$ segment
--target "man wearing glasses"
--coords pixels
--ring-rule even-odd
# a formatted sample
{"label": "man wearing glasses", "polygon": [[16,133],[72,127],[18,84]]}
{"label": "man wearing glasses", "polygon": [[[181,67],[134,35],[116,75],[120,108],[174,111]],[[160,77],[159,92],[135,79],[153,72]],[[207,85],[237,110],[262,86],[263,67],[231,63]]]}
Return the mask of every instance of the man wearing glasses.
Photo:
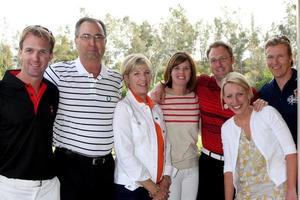
{"label": "man wearing glasses", "polygon": [[55,40],[51,32],[46,28],[39,25],[25,27],[20,37],[18,56],[21,69],[13,70],[7,70],[3,78],[0,82],[0,200],[60,200],[59,192],[60,188],[58,177],[56,178],[54,157],[52,149],[52,139],[53,125],[57,111],[59,94],[57,88],[50,82],[42,77],[44,72],[53,56],[53,51]]}
{"label": "man wearing glasses", "polygon": [[[201,154],[199,160],[199,180],[198,195],[197,199],[201,200],[204,199],[225,199],[224,192],[224,182],[223,167],[224,163],[223,150],[221,136],[221,127],[226,120],[233,116],[233,113],[226,104],[222,103],[220,95],[221,88],[220,88],[222,79],[229,73],[233,71],[234,58],[232,48],[227,44],[221,41],[216,41],[210,45],[206,53],[208,58],[211,70],[213,75],[211,76],[203,74],[198,77],[196,90],[199,100],[201,119],[201,133],[202,145]],[[259,99],[256,90],[252,88],[254,96],[252,100],[255,110],[260,111],[267,103],[263,100]]]}
{"label": "man wearing glasses", "polygon": [[297,69],[292,68],[293,64],[293,56],[290,41],[286,36],[282,35],[279,35],[272,37],[266,42],[265,46],[265,50],[267,65],[270,71],[274,77],[270,82],[265,84],[261,89],[259,93],[262,99],[266,100],[269,104],[277,109],[280,113],[287,124],[292,134],[295,143],[297,144]]}
{"label": "man wearing glasses", "polygon": [[234,58],[232,48],[227,44],[221,41],[216,41],[210,45],[206,53],[208,58],[212,74],[214,75],[210,76],[202,73],[198,78],[196,92],[199,99],[201,118],[201,135],[202,145],[201,154],[199,160],[199,178],[198,195],[197,199],[201,200],[208,199],[224,199],[224,182],[223,169],[224,161],[221,137],[221,127],[223,123],[233,115],[233,113],[223,105],[221,105],[220,91],[221,81],[227,74],[233,71]]}
{"label": "man wearing glasses", "polygon": [[76,23],[75,32],[75,42],[79,56],[76,60],[56,63],[50,66],[46,71],[46,77],[58,86],[60,93],[58,112],[54,125],[53,133],[58,173],[58,177],[61,183],[61,200],[102,199],[108,200],[113,199],[114,160],[111,154],[113,142],[112,122],[114,109],[120,97],[121,81],[121,74],[105,67],[102,60],[105,51],[106,41],[106,31],[105,26],[102,21],[93,18],[83,17]]}

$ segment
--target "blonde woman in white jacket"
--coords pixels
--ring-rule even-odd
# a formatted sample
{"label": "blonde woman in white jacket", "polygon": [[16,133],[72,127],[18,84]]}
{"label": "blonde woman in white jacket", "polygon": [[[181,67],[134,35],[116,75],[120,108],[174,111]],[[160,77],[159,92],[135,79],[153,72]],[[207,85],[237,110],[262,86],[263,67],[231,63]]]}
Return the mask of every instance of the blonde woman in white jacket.
{"label": "blonde woman in white jacket", "polygon": [[119,101],[114,112],[113,126],[114,136],[114,141],[116,157],[115,177],[114,179],[116,190],[116,200],[167,200],[169,195],[169,188],[171,183],[170,176],[172,169],[170,158],[170,150],[168,141],[166,138],[166,128],[164,123],[163,114],[159,106],[154,104],[149,96],[147,96],[152,76],[151,65],[149,60],[143,54],[132,54],[126,58],[122,65],[123,77],[128,90],[125,98]]}
{"label": "blonde woman in white jacket", "polygon": [[[228,119],[222,126],[222,139],[225,159],[224,166],[225,200],[239,199],[276,199],[297,200],[296,186],[297,170],[297,159],[296,148],[289,130],[286,124],[277,110],[270,106],[266,106],[259,112],[255,112],[250,104],[250,100],[253,94],[250,86],[244,76],[236,72],[231,72],[222,81],[221,92],[221,96],[225,103],[235,114],[232,118]],[[234,187],[237,193],[234,196]]]}

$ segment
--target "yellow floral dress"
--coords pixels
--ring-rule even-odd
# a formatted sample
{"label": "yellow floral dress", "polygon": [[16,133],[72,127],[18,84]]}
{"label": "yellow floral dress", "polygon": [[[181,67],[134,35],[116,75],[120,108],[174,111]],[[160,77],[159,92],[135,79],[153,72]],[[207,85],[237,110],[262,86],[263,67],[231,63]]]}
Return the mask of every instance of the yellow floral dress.
{"label": "yellow floral dress", "polygon": [[238,155],[236,168],[237,178],[237,185],[236,200],[284,200],[286,192],[286,183],[280,185],[276,187],[269,177],[267,171],[267,167],[265,159],[256,146],[252,139],[250,140],[247,139],[245,133],[242,131],[239,143]]}

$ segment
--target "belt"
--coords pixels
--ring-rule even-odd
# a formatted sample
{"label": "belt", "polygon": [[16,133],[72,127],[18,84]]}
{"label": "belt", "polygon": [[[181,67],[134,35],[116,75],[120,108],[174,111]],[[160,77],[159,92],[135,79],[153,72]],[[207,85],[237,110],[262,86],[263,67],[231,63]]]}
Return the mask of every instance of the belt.
{"label": "belt", "polygon": [[63,148],[59,148],[57,146],[55,151],[58,153],[64,154],[66,156],[70,158],[78,160],[92,165],[101,165],[105,164],[108,160],[112,158],[112,155],[110,154],[108,154],[104,156],[94,157],[90,157],[74,152],[74,151]]}
{"label": "belt", "polygon": [[224,161],[224,159],[223,155],[218,154],[214,153],[213,152],[208,150],[203,147],[202,146],[202,150],[201,150],[204,154],[208,155],[208,156],[221,161]]}

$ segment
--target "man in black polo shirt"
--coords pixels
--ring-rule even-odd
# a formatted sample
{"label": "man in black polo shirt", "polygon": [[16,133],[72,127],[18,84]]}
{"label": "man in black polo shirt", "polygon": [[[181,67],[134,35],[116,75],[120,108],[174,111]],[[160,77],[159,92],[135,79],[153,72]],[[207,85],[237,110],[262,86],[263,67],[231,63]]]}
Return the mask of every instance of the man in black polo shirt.
{"label": "man in black polo shirt", "polygon": [[267,65],[274,77],[274,79],[268,83],[263,86],[259,92],[261,98],[265,100],[272,106],[276,108],[281,114],[283,118],[287,124],[292,134],[295,143],[297,144],[297,70],[292,68],[293,64],[293,56],[290,41],[286,36],[280,35],[282,36],[275,36],[271,38],[266,42],[265,49]]}
{"label": "man in black polo shirt", "polygon": [[0,199],[11,200],[59,200],[60,183],[55,174],[54,158],[52,148],[52,129],[58,105],[58,91],[55,85],[54,85],[42,77],[49,62],[53,56],[53,49],[55,41],[53,36],[49,30],[39,25],[27,27],[23,30],[19,44],[19,58],[21,69],[6,71],[3,79],[0,83]]}

